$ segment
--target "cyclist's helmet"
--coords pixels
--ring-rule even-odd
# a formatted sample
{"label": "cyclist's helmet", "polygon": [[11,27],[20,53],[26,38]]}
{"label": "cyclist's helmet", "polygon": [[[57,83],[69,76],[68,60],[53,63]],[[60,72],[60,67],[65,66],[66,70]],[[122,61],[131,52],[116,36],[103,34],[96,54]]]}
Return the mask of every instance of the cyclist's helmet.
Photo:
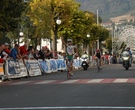
{"label": "cyclist's helmet", "polygon": [[67,42],[72,42],[72,39],[67,39]]}
{"label": "cyclist's helmet", "polygon": [[97,49],[96,52],[99,53],[100,53],[100,49]]}

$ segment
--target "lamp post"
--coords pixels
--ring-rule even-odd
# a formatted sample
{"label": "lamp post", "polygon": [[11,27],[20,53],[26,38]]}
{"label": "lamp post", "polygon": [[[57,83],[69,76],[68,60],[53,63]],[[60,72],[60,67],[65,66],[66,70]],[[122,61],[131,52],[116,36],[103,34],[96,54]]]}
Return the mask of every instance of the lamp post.
{"label": "lamp post", "polygon": [[53,29],[54,35],[54,43],[53,44],[54,48],[53,46],[54,50],[58,51],[57,50],[57,40],[58,34],[57,36],[58,29],[58,25],[62,24],[61,23],[61,20],[58,18],[56,21],[54,31]]}
{"label": "lamp post", "polygon": [[[88,43],[88,54],[90,60],[90,45]],[[90,34],[87,34],[87,38],[90,38]]]}
{"label": "lamp post", "polygon": [[[98,13],[98,9],[97,11],[97,25],[99,24],[99,20]],[[97,44],[97,49],[99,49],[99,39],[98,37]]]}
{"label": "lamp post", "polygon": [[20,37],[22,37],[24,35],[23,32],[21,32],[19,33],[18,42],[18,46],[20,42]]}

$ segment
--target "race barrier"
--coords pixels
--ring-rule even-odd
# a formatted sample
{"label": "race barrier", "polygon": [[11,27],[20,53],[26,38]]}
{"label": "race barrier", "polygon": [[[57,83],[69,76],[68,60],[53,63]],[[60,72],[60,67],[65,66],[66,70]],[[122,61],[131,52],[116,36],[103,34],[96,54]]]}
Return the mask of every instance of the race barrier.
{"label": "race barrier", "polygon": [[28,69],[29,76],[35,76],[42,75],[40,66],[38,61],[36,60],[25,60],[27,71]]}
{"label": "race barrier", "polygon": [[24,61],[20,60],[15,61],[11,59],[7,59],[9,60],[6,60],[5,65],[5,74],[7,78],[14,78],[27,77],[28,75],[28,73],[26,67],[23,62]]}
{"label": "race barrier", "polygon": [[4,64],[0,63],[0,82],[4,81],[3,80],[4,74],[4,70],[3,65]]}
{"label": "race barrier", "polygon": [[[16,60],[16,61],[12,59],[9,59],[5,61],[4,65],[4,67],[2,63],[0,66],[0,76],[7,76],[5,77],[9,79],[12,78],[18,78],[30,76],[36,76],[44,74],[42,73],[47,73],[47,74],[49,73],[61,71],[61,70],[66,71],[67,67],[66,69],[66,61],[63,59],[55,59],[35,60],[31,59],[33,60],[25,60],[25,65],[24,62],[21,60]],[[81,67],[81,60],[79,59],[74,59],[73,64],[74,68],[77,69],[80,67]]]}
{"label": "race barrier", "polygon": [[73,65],[75,69],[79,69],[80,68],[82,63],[81,59],[74,59],[73,61]]}
{"label": "race barrier", "polygon": [[45,59],[47,60],[38,60],[40,64],[42,69],[41,69],[44,73],[48,73],[57,72],[59,70],[66,70],[66,64],[64,59],[49,59],[51,60]]}

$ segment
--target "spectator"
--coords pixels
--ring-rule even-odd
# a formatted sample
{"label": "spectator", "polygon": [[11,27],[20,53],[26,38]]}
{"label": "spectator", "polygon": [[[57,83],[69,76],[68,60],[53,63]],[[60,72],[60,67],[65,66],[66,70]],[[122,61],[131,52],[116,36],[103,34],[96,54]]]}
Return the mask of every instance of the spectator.
{"label": "spectator", "polygon": [[59,52],[58,57],[58,59],[64,59],[63,54],[62,56],[62,52]]}
{"label": "spectator", "polygon": [[9,55],[10,53],[9,44],[7,43],[5,43],[5,47],[4,51]]}
{"label": "spectator", "polygon": [[39,54],[39,59],[40,59],[44,60],[45,58],[45,49],[46,51],[45,47],[41,47],[43,48],[39,51],[38,56]]}
{"label": "spectator", "polygon": [[37,50],[35,50],[34,55],[33,55],[36,60],[40,59],[38,58],[40,57],[38,53],[40,52]]}
{"label": "spectator", "polygon": [[5,45],[4,44],[0,44],[0,63],[4,63],[4,58],[3,60],[4,55],[2,53],[5,47]]}
{"label": "spectator", "polygon": [[105,64],[108,64],[109,62],[109,56],[107,52],[105,55]]}
{"label": "spectator", "polygon": [[20,46],[19,50],[20,48],[20,53],[23,58],[27,58],[28,53],[27,48],[27,44],[26,42],[23,46]]}
{"label": "spectator", "polygon": [[115,54],[114,53],[112,60],[114,65],[115,64],[117,63],[117,58]]}
{"label": "spectator", "polygon": [[34,59],[34,50],[31,48],[29,48],[28,51],[28,59]]}
{"label": "spectator", "polygon": [[2,53],[3,55],[3,59],[6,60],[10,52],[9,48],[9,44],[7,43],[3,44],[5,45]]}
{"label": "spectator", "polygon": [[63,55],[64,60],[66,60],[66,53],[61,54]]}
{"label": "spectator", "polygon": [[54,59],[58,59],[57,51],[55,49],[53,52],[53,57]]}
{"label": "spectator", "polygon": [[47,48],[47,53],[46,51],[45,57],[46,59],[50,59],[53,58],[52,52]]}
{"label": "spectator", "polygon": [[11,50],[10,54],[10,58],[11,56],[16,62],[16,59],[20,59],[19,53],[18,49],[19,51],[19,45],[17,44],[15,44],[15,47]]}

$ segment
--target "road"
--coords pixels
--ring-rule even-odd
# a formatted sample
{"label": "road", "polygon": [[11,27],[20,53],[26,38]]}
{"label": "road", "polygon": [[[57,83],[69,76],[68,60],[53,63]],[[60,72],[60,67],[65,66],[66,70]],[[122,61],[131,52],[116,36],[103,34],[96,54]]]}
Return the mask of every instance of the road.
{"label": "road", "polygon": [[135,110],[135,65],[132,66],[129,70],[125,70],[120,64],[113,64],[109,65],[105,65],[101,68],[103,68],[99,73],[96,68],[97,67],[91,67],[86,71],[82,70],[78,70],[74,72],[74,76],[71,80],[67,80],[66,77],[66,72],[51,73],[51,74],[41,76],[26,78],[18,79],[10,81],[7,81],[0,83],[0,110],[132,110],[130,109]]}

